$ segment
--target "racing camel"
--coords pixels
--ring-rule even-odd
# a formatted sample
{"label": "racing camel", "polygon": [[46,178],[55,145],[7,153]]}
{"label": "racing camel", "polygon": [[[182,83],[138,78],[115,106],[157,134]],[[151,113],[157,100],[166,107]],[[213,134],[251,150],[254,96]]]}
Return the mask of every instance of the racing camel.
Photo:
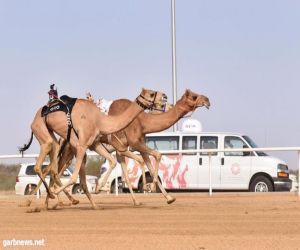
{"label": "racing camel", "polygon": [[[59,179],[59,178],[64,171],[69,165],[70,162],[73,158],[75,153],[70,144],[65,140],[61,138],[60,141],[60,147],[63,147],[62,154],[59,155],[58,168],[59,173],[53,173],[53,169],[51,172],[50,187],[54,185],[54,180],[56,184],[61,185]],[[98,153],[104,157],[109,161],[110,167],[112,170],[115,166],[116,162],[115,158],[111,156],[110,152],[115,150],[124,151],[128,151],[128,146],[125,146],[121,141],[116,138],[109,143],[115,148],[110,147],[109,152],[107,151],[109,144],[103,147],[101,143],[102,139],[101,138],[106,138],[102,142],[107,142],[107,137],[102,136],[99,141],[95,141],[88,149],[93,150],[98,149]],[[164,112],[168,111],[173,105],[167,103],[167,96],[163,94],[158,93],[153,103],[153,107],[151,107],[149,112],[153,113],[152,114]],[[79,204],[79,201],[73,198],[67,191],[63,190],[66,195],[73,205]],[[132,154],[134,159],[138,161],[141,166],[145,165],[142,157]],[[48,174],[52,165],[48,165],[43,171],[44,178]],[[113,100],[120,105],[125,102],[126,103],[132,101],[125,99]],[[32,194],[36,193],[40,187],[42,181],[40,180],[37,186],[31,193]],[[94,100],[89,92],[86,97],[90,101],[94,102]],[[85,187],[87,185],[82,180],[85,178],[80,178],[81,186]],[[45,206],[48,210],[48,201],[49,197],[47,196],[45,202]],[[115,133],[107,136],[115,137]],[[53,207],[63,203],[60,202]],[[26,202],[30,205],[31,201]],[[144,166],[142,169],[144,173]],[[87,194],[88,198],[89,196],[88,192]],[[137,202],[135,205],[139,205]],[[66,144],[63,146],[64,142]]]}
{"label": "racing camel", "polygon": [[[121,131],[117,132],[115,137],[111,139],[121,141],[124,146],[129,146],[132,150],[140,153],[148,168],[153,178],[152,189],[154,192],[157,184],[169,203],[173,202],[173,198],[169,198],[161,184],[158,180],[158,172],[161,155],[157,150],[150,149],[145,143],[145,134],[150,133],[159,132],[169,128],[185,115],[190,112],[195,111],[196,108],[205,106],[206,108],[210,108],[210,101],[206,96],[197,94],[188,89],[187,89],[179,101],[177,101],[174,107],[167,112],[158,114],[140,113],[126,128]],[[116,115],[121,113],[131,104],[130,100],[125,103],[113,103],[110,108],[108,114],[111,115]],[[121,165],[123,169],[125,173],[125,180],[133,196],[131,184],[129,180],[127,171],[124,170],[126,167],[124,155],[131,158],[134,154],[130,151],[120,152],[121,158]],[[106,181],[112,170],[111,167],[107,172],[100,186],[100,188],[105,185]],[[149,156],[149,155],[153,156],[155,160],[155,167],[154,171]],[[109,143],[108,137],[105,136],[101,140],[103,143],[106,138]],[[144,190],[146,189],[144,181],[143,186]],[[133,198],[135,204],[137,199]]]}
{"label": "racing camel", "polygon": [[[76,99],[73,109],[71,119],[74,132],[69,134],[67,124],[70,120],[63,112],[54,112],[48,114],[46,123],[42,115],[42,108],[38,110],[31,125],[31,138],[28,144],[21,148],[19,152],[23,152],[30,147],[34,134],[40,144],[40,153],[37,159],[34,169],[44,184],[50,198],[55,198],[44,178],[43,174],[41,170],[41,165],[49,153],[51,161],[49,168],[57,172],[59,145],[54,135],[54,132],[66,140],[69,140],[76,153],[76,161],[74,171],[68,183],[54,191],[56,195],[67,187],[74,184],[78,178],[78,174],[85,180],[85,170],[82,166],[85,161],[85,151],[90,147],[104,134],[110,134],[120,130],[127,126],[135,117],[145,109],[152,107],[154,101],[158,94],[158,92],[150,90],[142,89],[141,93],[122,114],[114,116],[101,113],[97,107],[88,100],[80,99]],[[92,207],[97,208],[91,197],[89,197]],[[100,145],[93,149],[98,153]]]}
{"label": "racing camel", "polygon": [[[205,96],[196,94],[190,90],[186,90],[184,94],[174,107],[167,112],[159,114],[140,113],[126,128],[112,135],[101,137],[99,143],[102,142],[113,145],[121,156],[121,164],[125,179],[126,182],[130,190],[134,204],[139,206],[139,203],[134,196],[131,185],[129,180],[124,157],[126,156],[134,159],[140,161],[137,155],[127,149],[129,147],[133,150],[140,152],[150,172],[153,177],[154,187],[158,186],[169,204],[175,201],[175,199],[167,193],[158,180],[158,171],[161,155],[158,151],[148,148],[145,144],[144,138],[146,133],[158,132],[166,129],[170,127],[185,115],[199,107],[205,106],[206,108],[210,107],[209,99]],[[110,115],[116,115],[122,113],[127,107],[131,105],[131,101],[127,100],[113,102],[108,113]],[[110,165],[110,167],[98,188],[102,188],[116,163]],[[154,156],[156,164],[155,165],[155,169],[154,171],[148,155]],[[72,153],[65,151],[65,158],[69,160],[73,158]],[[144,179],[143,177],[144,190],[146,189]]]}

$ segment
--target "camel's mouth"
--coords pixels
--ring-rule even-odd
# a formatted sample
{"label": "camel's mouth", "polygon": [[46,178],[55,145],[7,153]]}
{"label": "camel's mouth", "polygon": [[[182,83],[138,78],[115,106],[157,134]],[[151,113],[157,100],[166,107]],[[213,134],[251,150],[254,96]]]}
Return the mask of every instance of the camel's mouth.
{"label": "camel's mouth", "polygon": [[168,99],[167,95],[165,94],[163,94],[162,98],[162,102],[165,103],[167,103]]}
{"label": "camel's mouth", "polygon": [[204,105],[208,110],[210,107],[210,103],[205,103]]}

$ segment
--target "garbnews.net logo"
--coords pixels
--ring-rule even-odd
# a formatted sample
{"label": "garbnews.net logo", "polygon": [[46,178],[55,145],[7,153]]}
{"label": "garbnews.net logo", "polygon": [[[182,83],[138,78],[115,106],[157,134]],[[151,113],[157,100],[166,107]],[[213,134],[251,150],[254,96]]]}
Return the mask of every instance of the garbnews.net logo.
{"label": "garbnews.net logo", "polygon": [[10,239],[8,240],[3,240],[2,245],[3,243],[3,247],[20,246],[43,246],[45,245],[45,241],[44,239],[34,240],[22,240],[14,239]]}

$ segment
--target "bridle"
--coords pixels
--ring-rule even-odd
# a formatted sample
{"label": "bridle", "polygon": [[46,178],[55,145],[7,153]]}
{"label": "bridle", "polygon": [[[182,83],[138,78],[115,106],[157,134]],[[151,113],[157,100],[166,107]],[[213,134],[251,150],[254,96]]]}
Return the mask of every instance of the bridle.
{"label": "bridle", "polygon": [[[135,101],[136,101],[137,104],[144,109],[146,109],[153,110],[154,104],[155,106],[155,102],[157,95],[157,91],[155,91],[153,100],[151,101],[149,100],[141,94],[137,97]],[[150,103],[148,106],[144,104],[138,99],[140,97],[146,101]]]}

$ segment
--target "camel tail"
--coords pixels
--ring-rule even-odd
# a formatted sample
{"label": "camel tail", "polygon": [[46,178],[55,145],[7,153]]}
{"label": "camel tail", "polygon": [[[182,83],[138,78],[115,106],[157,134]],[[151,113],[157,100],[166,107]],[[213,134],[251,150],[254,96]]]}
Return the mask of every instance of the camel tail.
{"label": "camel tail", "polygon": [[30,146],[33,140],[33,132],[31,132],[31,137],[28,143],[26,145],[25,143],[23,147],[20,147],[18,148],[20,153],[23,155],[24,151],[26,151]]}

